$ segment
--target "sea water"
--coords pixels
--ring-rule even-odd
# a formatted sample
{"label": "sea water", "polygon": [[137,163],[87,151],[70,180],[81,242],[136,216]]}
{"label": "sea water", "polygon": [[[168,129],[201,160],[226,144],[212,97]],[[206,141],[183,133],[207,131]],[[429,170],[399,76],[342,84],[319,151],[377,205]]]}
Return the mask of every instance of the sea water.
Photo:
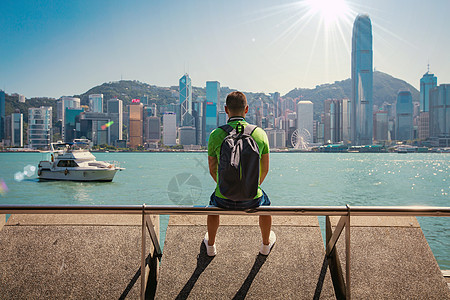
{"label": "sea water", "polygon": [[[399,206],[414,205],[437,206],[450,206],[450,155],[434,153],[411,153],[407,154],[387,153],[271,153],[270,158],[270,171],[262,186],[274,206],[342,206],[346,204],[362,206]],[[97,160],[116,161],[126,170],[117,173],[113,181],[109,183],[91,183],[52,181],[38,182],[36,174],[29,177],[23,176],[24,168],[37,165],[40,160],[44,160],[48,154],[34,153],[0,153],[0,180],[8,187],[0,195],[0,204],[27,204],[120,205],[138,204],[171,205],[207,205],[215,184],[209,174],[206,153],[112,153],[95,153]],[[442,217],[419,217],[419,222],[441,269],[450,269],[450,218]],[[164,238],[168,217],[161,217],[161,236]],[[16,174],[22,174],[23,180]]]}

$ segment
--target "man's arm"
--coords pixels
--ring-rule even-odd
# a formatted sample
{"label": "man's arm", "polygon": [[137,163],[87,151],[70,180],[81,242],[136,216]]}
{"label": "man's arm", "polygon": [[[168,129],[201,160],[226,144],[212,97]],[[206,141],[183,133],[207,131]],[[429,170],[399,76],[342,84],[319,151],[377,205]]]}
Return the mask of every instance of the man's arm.
{"label": "man's arm", "polygon": [[[263,154],[261,155],[260,166],[260,183],[261,185],[265,178],[268,173],[269,169],[269,153],[265,154]],[[217,162],[217,159],[216,160]]]}
{"label": "man's arm", "polygon": [[208,155],[208,159],[209,171],[211,176],[216,183],[217,181],[217,175],[218,161],[217,157],[209,156]]}

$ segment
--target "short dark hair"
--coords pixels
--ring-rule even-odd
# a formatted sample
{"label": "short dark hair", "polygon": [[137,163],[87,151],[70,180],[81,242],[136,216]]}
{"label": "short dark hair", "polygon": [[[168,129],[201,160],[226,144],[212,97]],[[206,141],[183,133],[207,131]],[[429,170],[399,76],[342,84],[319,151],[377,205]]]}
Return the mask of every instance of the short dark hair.
{"label": "short dark hair", "polygon": [[247,101],[246,97],[243,93],[238,91],[234,91],[227,95],[226,101],[226,105],[230,111],[238,113],[244,111],[247,106]]}

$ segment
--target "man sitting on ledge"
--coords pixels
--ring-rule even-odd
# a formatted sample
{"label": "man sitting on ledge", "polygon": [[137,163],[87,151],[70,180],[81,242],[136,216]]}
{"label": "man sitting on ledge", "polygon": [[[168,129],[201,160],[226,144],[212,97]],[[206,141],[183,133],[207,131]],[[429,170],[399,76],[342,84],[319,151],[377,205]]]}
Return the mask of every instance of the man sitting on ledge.
{"label": "man sitting on ledge", "polygon": [[[247,123],[245,117],[249,109],[246,97],[242,92],[234,91],[227,96],[225,110],[229,119],[227,125],[215,129],[210,135],[208,145],[208,161],[210,174],[216,183],[216,188],[210,198],[210,205],[227,209],[241,210],[270,205],[270,200],[260,186],[269,171],[269,145],[267,135],[263,129]],[[263,256],[269,254],[276,240],[276,234],[271,230],[272,220],[272,215],[259,216],[259,222],[262,238],[260,252]],[[216,256],[215,240],[220,220],[218,215],[208,215],[207,220],[208,231],[203,239],[206,247],[208,256]]]}

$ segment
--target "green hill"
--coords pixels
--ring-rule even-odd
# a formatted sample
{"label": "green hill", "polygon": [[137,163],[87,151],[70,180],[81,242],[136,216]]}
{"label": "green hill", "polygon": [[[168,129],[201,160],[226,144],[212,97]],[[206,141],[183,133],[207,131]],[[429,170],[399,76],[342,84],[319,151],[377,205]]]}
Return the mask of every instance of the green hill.
{"label": "green hill", "polygon": [[[287,93],[284,97],[296,99],[311,100],[314,104],[314,110],[316,118],[323,110],[323,104],[326,99],[334,99],[351,98],[352,89],[351,86],[351,79],[349,79],[338,81],[332,84],[324,84],[316,86],[314,89],[306,89],[296,88]],[[412,93],[413,102],[418,102],[420,94],[418,90],[403,80],[395,78],[388,74],[375,70],[373,80],[373,101],[375,105],[380,106],[383,102],[395,103],[398,91],[403,90],[408,90]]]}

